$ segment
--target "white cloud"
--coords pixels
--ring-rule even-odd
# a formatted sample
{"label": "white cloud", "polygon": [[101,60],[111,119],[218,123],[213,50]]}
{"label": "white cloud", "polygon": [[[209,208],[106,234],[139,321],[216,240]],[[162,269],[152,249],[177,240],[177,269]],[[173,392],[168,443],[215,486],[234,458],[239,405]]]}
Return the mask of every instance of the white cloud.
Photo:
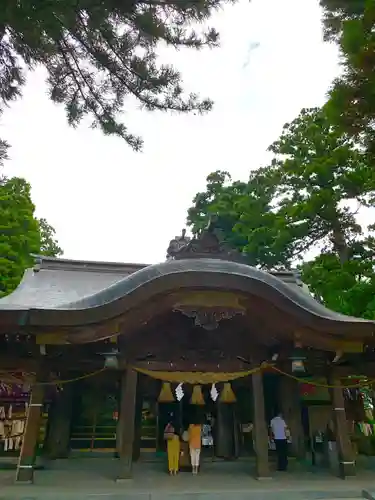
{"label": "white cloud", "polygon": [[[83,125],[76,130],[70,129],[66,123],[63,110],[48,101],[43,70],[31,74],[22,100],[14,104],[3,116],[0,134],[12,144],[11,159],[6,166],[6,174],[24,176],[31,182],[38,215],[46,218],[56,229],[59,241],[68,258],[153,263],[164,259],[168,241],[184,227],[187,210],[195,193],[204,188],[206,174],[217,169],[227,169],[235,177],[246,178],[250,169],[256,168],[267,159],[265,149],[278,135],[283,124],[297,115],[301,108],[319,105],[324,101],[328,86],[338,71],[336,48],[322,42],[319,7],[317,0],[254,0],[250,3],[245,0],[218,13],[211,21],[221,32],[222,44],[220,49],[197,52],[181,52],[161,51],[161,56],[176,64],[181,71],[188,88],[212,97],[216,103],[214,111],[203,117],[145,113],[130,107],[123,117],[132,130],[143,135],[145,142],[144,154],[134,153],[119,139],[105,137]],[[255,44],[259,44],[258,48],[248,51]]]}

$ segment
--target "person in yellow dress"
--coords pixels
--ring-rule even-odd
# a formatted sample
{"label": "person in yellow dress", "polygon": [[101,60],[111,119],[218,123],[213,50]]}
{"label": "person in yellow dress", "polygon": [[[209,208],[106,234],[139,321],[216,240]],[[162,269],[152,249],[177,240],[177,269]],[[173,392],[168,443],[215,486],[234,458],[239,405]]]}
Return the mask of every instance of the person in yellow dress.
{"label": "person in yellow dress", "polygon": [[164,437],[167,443],[168,466],[169,474],[172,475],[176,475],[179,470],[180,448],[180,438],[175,428],[170,421],[165,428],[164,433]]}

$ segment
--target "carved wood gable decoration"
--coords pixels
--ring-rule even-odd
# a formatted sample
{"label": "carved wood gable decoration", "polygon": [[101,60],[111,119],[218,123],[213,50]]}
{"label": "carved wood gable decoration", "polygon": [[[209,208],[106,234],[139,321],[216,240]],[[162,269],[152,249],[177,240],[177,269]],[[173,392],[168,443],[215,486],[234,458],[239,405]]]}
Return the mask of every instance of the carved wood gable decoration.
{"label": "carved wood gable decoration", "polygon": [[191,307],[182,306],[174,310],[180,312],[186,316],[194,319],[194,324],[207,330],[215,330],[218,326],[220,321],[225,319],[229,319],[233,318],[236,314],[244,314],[243,311],[235,310],[231,310],[219,308],[207,308],[197,307],[189,306]]}
{"label": "carved wood gable decoration", "polygon": [[211,219],[207,227],[192,238],[187,237],[185,228],[182,232],[181,236],[177,237],[171,241],[167,250],[167,260],[171,260],[206,258],[226,260],[249,264],[244,256],[239,252],[231,247],[220,239],[217,233],[218,231],[215,224],[215,219]]}
{"label": "carved wood gable decoration", "polygon": [[237,315],[244,315],[246,311],[245,307],[240,302],[239,297],[230,293],[206,292],[197,292],[188,295],[183,299],[174,305],[173,311],[181,313],[190,318],[194,318],[194,324],[207,330],[215,330],[218,326],[220,321],[230,319]]}

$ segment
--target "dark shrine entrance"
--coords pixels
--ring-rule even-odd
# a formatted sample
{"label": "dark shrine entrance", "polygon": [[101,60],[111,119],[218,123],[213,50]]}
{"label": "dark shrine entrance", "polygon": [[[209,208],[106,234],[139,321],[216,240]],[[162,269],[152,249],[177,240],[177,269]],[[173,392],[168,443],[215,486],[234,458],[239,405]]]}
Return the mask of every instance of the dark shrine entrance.
{"label": "dark shrine entrance", "polygon": [[[161,456],[166,450],[166,443],[164,439],[164,429],[170,421],[181,436],[191,423],[199,423],[205,426],[202,438],[202,459],[220,459],[231,460],[254,455],[254,442],[253,428],[254,416],[251,377],[245,377],[230,384],[235,399],[225,402],[219,396],[217,401],[213,401],[210,392],[212,386],[208,384],[201,386],[203,400],[201,405],[191,404],[192,392],[195,386],[188,384],[183,384],[184,397],[178,402],[175,393],[176,384],[171,384],[172,393],[175,401],[165,402],[157,402],[157,391],[161,391],[164,383],[160,382],[155,385],[157,389],[153,401],[143,399],[143,405],[141,431],[141,456],[145,459],[155,456]],[[279,377],[274,374],[264,374],[263,379],[264,388],[265,420],[269,423],[280,407],[279,394]],[[149,377],[141,376],[140,381],[142,388],[152,383]],[[224,383],[216,384],[218,392],[222,392]]]}
{"label": "dark shrine entrance", "polygon": [[[153,315],[142,328],[130,335],[121,335],[118,340],[120,350],[126,353],[131,365],[138,375],[136,412],[140,411],[140,417],[136,417],[133,447],[133,459],[165,458],[166,444],[164,437],[164,428],[171,421],[181,437],[192,422],[203,425],[202,460],[233,460],[248,456],[264,457],[265,469],[259,473],[267,476],[269,448],[268,435],[268,424],[278,411],[285,408],[285,403],[280,402],[279,374],[259,370],[262,362],[271,359],[272,354],[282,348],[293,349],[293,341],[288,330],[290,323],[286,314],[276,326],[273,316],[264,314],[268,306],[263,299],[253,296],[242,296],[229,292],[216,292],[192,291],[188,293],[169,295],[165,307],[161,302],[158,314]],[[304,443],[298,395],[292,410],[298,415],[294,419],[294,427],[299,434],[297,440]],[[183,393],[179,398],[176,390],[179,386]],[[212,390],[217,391],[218,395],[213,397]]]}

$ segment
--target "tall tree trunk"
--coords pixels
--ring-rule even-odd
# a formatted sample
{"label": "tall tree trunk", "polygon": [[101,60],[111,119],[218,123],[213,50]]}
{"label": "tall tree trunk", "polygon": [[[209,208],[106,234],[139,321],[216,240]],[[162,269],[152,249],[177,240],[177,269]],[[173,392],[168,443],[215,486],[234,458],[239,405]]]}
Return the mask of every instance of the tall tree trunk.
{"label": "tall tree trunk", "polygon": [[342,265],[346,263],[349,259],[349,250],[344,232],[337,222],[334,228],[333,227],[332,241],[334,249],[338,255],[339,258]]}

